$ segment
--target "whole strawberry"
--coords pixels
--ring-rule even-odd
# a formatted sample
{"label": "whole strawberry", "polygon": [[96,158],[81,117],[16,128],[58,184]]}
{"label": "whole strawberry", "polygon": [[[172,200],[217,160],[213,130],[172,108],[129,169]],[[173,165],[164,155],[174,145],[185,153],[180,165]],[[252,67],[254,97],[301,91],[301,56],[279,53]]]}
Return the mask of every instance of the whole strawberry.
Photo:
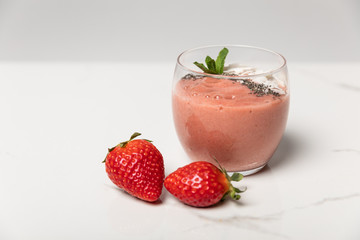
{"label": "whole strawberry", "polygon": [[108,153],[104,161],[107,174],[112,182],[120,188],[123,189],[130,194],[140,199],[151,202],[155,201],[160,197],[162,190],[164,178],[164,167],[163,158],[159,150],[148,140],[142,139],[132,140],[141,134],[136,132],[131,136],[130,140],[123,142],[112,148],[108,149]]}
{"label": "whole strawberry", "polygon": [[236,200],[240,199],[240,195],[237,193],[244,192],[231,185],[230,181],[240,181],[243,176],[239,173],[234,173],[230,178],[225,170],[220,165],[220,169],[208,162],[202,161],[194,162],[176,170],[176,171],[167,176],[164,182],[166,189],[177,198],[184,203],[196,207],[207,207],[215,204],[229,195]]}

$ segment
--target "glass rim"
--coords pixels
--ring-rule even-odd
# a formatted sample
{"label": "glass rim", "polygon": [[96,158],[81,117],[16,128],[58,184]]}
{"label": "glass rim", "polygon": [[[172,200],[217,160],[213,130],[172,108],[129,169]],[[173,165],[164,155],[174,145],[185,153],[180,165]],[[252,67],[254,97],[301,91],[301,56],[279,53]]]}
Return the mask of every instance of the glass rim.
{"label": "glass rim", "polygon": [[[177,58],[177,64],[186,70],[193,73],[205,76],[207,76],[215,78],[230,78],[235,79],[239,78],[239,79],[265,76],[272,75],[282,70],[286,67],[287,63],[285,57],[281,54],[277,52],[264,48],[247,45],[226,44],[224,45],[207,45],[193,48],[183,51]],[[238,75],[234,76],[219,74],[214,74],[197,71],[193,70],[181,63],[181,57],[190,52],[191,52],[202,49],[209,48],[213,48],[215,47],[231,47],[244,48],[260,50],[266,52],[273,54],[279,57],[284,62],[280,65],[281,66],[276,68],[262,73],[245,75]]]}

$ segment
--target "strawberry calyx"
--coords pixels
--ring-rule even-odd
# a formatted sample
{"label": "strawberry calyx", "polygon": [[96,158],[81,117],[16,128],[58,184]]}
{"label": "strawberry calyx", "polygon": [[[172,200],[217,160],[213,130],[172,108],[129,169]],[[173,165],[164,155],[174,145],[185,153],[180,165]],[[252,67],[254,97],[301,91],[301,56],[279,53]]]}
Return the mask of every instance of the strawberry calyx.
{"label": "strawberry calyx", "polygon": [[122,148],[123,148],[131,141],[137,137],[141,135],[141,133],[136,132],[134,133],[133,133],[128,141],[125,141],[120,143],[116,146],[112,148],[109,149],[109,152],[113,150],[115,147],[120,146]]}
{"label": "strawberry calyx", "polygon": [[240,190],[239,188],[234,187],[231,183],[231,181],[238,182],[243,179],[243,175],[237,172],[233,173],[230,177],[229,175],[225,169],[225,168],[222,167],[215,157],[212,158],[217,162],[218,166],[219,164],[219,169],[225,176],[228,182],[229,189],[224,195],[221,200],[225,200],[227,196],[229,196],[234,200],[238,200],[241,198],[240,193],[244,192],[246,191],[246,187]]}
{"label": "strawberry calyx", "polygon": [[[109,153],[117,147],[125,148],[128,143],[137,137],[141,135],[142,134],[138,132],[134,132],[131,136],[129,140],[122,142],[115,146],[111,148],[108,148],[108,152],[105,158],[102,162],[103,163],[105,163],[106,162],[106,158]],[[151,140],[143,139],[144,140],[149,142],[153,142]]]}
{"label": "strawberry calyx", "polygon": [[232,199],[237,200],[239,200],[241,197],[239,193],[245,192],[246,190],[246,186],[245,188],[241,190],[238,188],[234,187],[231,183],[231,181],[240,182],[238,181],[242,180],[243,176],[242,174],[238,173],[237,172],[233,173],[231,177],[230,178],[226,171],[225,173],[227,180],[228,178],[229,184],[229,191],[225,194],[223,198],[224,198],[229,195]]}

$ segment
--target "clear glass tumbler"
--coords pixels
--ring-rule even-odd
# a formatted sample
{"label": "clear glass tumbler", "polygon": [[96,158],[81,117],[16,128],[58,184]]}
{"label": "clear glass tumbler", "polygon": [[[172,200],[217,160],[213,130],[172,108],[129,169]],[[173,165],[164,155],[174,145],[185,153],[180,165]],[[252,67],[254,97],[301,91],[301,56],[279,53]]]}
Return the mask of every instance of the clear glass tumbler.
{"label": "clear glass tumbler", "polygon": [[[289,103],[289,88],[286,61],[283,56],[275,52],[256,47],[235,45],[228,46],[208,46],[188,50],[179,55],[176,65],[173,82],[172,97],[173,118],[178,137],[183,147],[192,161],[208,161],[216,164],[215,158],[227,171],[240,172],[244,175],[252,174],[263,168],[273,155],[281,139],[285,129],[288,115]],[[221,74],[205,73],[193,62],[205,63],[205,58],[209,56],[215,59],[219,53],[225,47],[228,51],[223,71]]]}

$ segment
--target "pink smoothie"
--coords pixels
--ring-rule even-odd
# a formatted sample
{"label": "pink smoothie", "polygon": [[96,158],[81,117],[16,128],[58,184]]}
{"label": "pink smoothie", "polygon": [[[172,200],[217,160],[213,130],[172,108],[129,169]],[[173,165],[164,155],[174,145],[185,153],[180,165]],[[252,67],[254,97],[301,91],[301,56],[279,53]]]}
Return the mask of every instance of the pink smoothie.
{"label": "pink smoothie", "polygon": [[215,157],[223,167],[229,171],[245,171],[264,166],[274,153],[281,139],[286,126],[289,104],[289,94],[283,94],[278,96],[270,95],[256,96],[246,85],[227,79],[217,79],[209,77],[205,77],[198,79],[182,79],[175,86],[173,91],[173,113],[176,130],[182,145],[192,160],[196,161],[205,160],[215,163],[211,156]]}

